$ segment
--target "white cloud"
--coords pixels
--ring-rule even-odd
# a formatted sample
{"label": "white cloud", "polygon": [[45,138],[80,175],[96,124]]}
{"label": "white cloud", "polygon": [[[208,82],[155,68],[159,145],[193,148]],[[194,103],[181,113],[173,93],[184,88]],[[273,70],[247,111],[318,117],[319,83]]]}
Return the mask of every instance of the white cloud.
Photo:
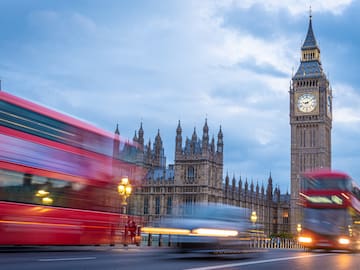
{"label": "white cloud", "polygon": [[216,4],[212,5],[213,7],[222,8],[233,8],[235,7],[243,9],[248,9],[254,6],[262,6],[266,10],[270,12],[279,12],[283,10],[287,10],[292,15],[301,15],[309,11],[311,6],[312,12],[326,12],[331,13],[337,15],[341,14],[353,1],[351,0],[328,0],[326,1],[320,0],[269,0],[265,1],[261,0],[236,0],[218,1],[214,0]]}
{"label": "white cloud", "polygon": [[334,84],[334,88],[333,93],[334,96],[333,101],[333,116],[335,124],[343,124],[352,125],[360,123],[360,110],[359,106],[360,102],[360,91],[355,89],[351,86],[343,83],[337,83],[339,84]]}
{"label": "white cloud", "polygon": [[359,124],[360,122],[360,111],[359,109],[347,108],[337,108],[336,111],[334,119],[337,123],[350,124]]}
{"label": "white cloud", "polygon": [[[300,16],[305,17],[309,10],[309,1],[264,1],[260,0],[188,1],[180,0],[181,9],[169,12],[156,10],[150,15],[123,19],[121,14],[101,20],[85,11],[70,12],[62,10],[33,12],[30,18],[30,30],[42,38],[29,40],[24,51],[20,50],[23,63],[9,66],[12,70],[22,69],[20,74],[7,73],[10,80],[22,81],[23,92],[50,106],[71,110],[76,115],[113,128],[119,120],[122,135],[133,137],[133,129],[138,128],[140,121],[144,122],[145,138],[154,137],[159,127],[170,164],[174,150],[174,137],[177,121],[181,120],[184,138],[191,135],[195,125],[200,136],[204,119],[208,118],[210,130],[216,135],[220,124],[223,128],[226,153],[224,170],[231,168],[237,175],[245,171],[250,178],[261,174],[267,179],[269,169],[277,170],[284,183],[288,181],[289,138],[290,132],[288,115],[289,97],[288,93],[292,67],[298,67],[300,52],[300,40],[305,37],[308,21],[304,21],[302,37],[282,25],[275,25],[270,33],[251,31],[240,23],[230,25],[224,23],[230,12],[257,10],[264,12],[270,17],[284,15],[298,20]],[[334,124],[358,126],[360,119],[358,90],[344,84],[337,84],[334,89]],[[338,16],[350,5],[352,1],[311,1],[313,13],[324,12]],[[238,160],[227,158],[231,150]],[[264,169],[265,156],[272,157]],[[121,3],[113,8],[122,8]],[[284,27],[281,31],[275,27]]]}
{"label": "white cloud", "polygon": [[257,140],[261,145],[265,145],[272,141],[274,135],[272,131],[264,129],[265,128],[257,128],[255,129],[255,133],[254,135]]}
{"label": "white cloud", "polygon": [[248,34],[240,29],[236,32],[235,30],[224,29],[219,26],[213,32],[218,34],[220,41],[215,44],[211,44],[210,51],[214,59],[221,65],[230,66],[253,61],[258,66],[270,67],[281,72],[288,72],[291,70],[291,66],[293,59],[289,59],[288,55],[293,55],[294,49],[288,50],[293,47],[289,45],[290,41],[285,39],[282,37],[273,37],[268,40]]}

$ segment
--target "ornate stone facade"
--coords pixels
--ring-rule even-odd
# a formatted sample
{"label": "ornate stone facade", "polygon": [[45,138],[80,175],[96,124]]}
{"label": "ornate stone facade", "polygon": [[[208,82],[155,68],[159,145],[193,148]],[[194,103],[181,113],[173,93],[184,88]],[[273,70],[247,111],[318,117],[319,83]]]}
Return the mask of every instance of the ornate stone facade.
{"label": "ornate stone facade", "polygon": [[209,138],[209,130],[206,119],[203,128],[202,137],[198,137],[195,129],[190,139],[188,138],[183,142],[180,120],[176,129],[175,146],[175,159],[173,164],[167,166],[161,137],[159,130],[152,147],[150,140],[145,146],[143,128],[141,123],[140,129],[135,134],[133,141],[139,144],[141,151],[137,155],[137,164],[147,171],[146,176],[135,189],[129,204],[129,213],[143,216],[146,222],[150,224],[155,220],[172,214],[176,206],[183,203],[214,202],[246,207],[251,211],[256,211],[258,218],[257,223],[262,225],[267,234],[276,233],[296,233],[296,225],[301,222],[301,212],[297,204],[299,189],[298,181],[301,172],[321,167],[331,167],[332,92],[327,78],[323,71],[320,59],[320,49],[316,41],[312,27],[312,17],[310,14],[309,25],[307,35],[301,50],[301,59],[299,67],[292,79],[289,91],[290,97],[291,155],[291,194],[281,194],[279,187],[273,188],[271,173],[267,181],[266,190],[263,184],[256,183],[233,176],[231,180],[228,174],[223,180],[223,161],[224,149],[223,134],[220,126],[215,144],[215,138]]}
{"label": "ornate stone facade", "polygon": [[301,172],[323,167],[326,168],[331,168],[331,139],[332,117],[332,90],[330,87],[329,82],[323,70],[320,58],[320,49],[315,38],[312,26],[312,17],[310,13],[308,30],[306,38],[301,48],[301,61],[298,70],[293,76],[289,91],[290,97],[290,115],[291,137],[291,231],[295,234],[297,225],[302,223],[301,210],[297,203],[299,194],[299,176]]}
{"label": "ornate stone facade", "polygon": [[159,130],[152,148],[150,140],[146,146],[143,139],[144,133],[141,123],[139,131],[135,133],[133,140],[139,144],[142,150],[138,157],[138,164],[146,168],[147,173],[141,184],[135,187],[134,192],[130,199],[128,213],[142,216],[147,224],[151,224],[155,221],[174,213],[177,205],[184,204],[191,204],[203,202],[214,202],[249,208],[249,216],[252,211],[256,211],[258,219],[256,223],[259,228],[263,227],[266,234],[289,232],[289,194],[281,195],[279,186],[274,188],[271,173],[268,179],[266,188],[261,184],[239,178],[238,180],[233,176],[231,180],[228,174],[223,180],[223,162],[224,148],[223,133],[220,126],[215,143],[215,137],[209,138],[209,128],[205,119],[202,136],[198,137],[195,127],[191,137],[183,140],[180,120],[176,129],[175,143],[175,163],[167,166]]}

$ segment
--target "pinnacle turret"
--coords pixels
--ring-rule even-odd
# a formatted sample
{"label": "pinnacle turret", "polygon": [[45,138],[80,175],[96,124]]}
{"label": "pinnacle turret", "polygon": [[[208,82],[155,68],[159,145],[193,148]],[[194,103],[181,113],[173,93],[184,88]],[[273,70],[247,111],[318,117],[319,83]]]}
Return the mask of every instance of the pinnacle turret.
{"label": "pinnacle turret", "polygon": [[139,131],[138,132],[138,142],[143,148],[144,144],[144,133],[142,125],[142,122],[141,122]]}
{"label": "pinnacle turret", "polygon": [[175,153],[181,153],[182,151],[182,129],[180,124],[180,120],[179,119],[178,125],[176,131],[176,142]]}
{"label": "pinnacle turret", "polygon": [[134,142],[138,142],[137,132],[136,129],[134,135],[133,140]]}
{"label": "pinnacle turret", "polygon": [[194,127],[194,130],[192,136],[192,141],[195,142],[197,141],[196,127]]}
{"label": "pinnacle turret", "polygon": [[222,153],[223,151],[223,135],[221,127],[221,125],[218,133],[217,151],[217,152]]}
{"label": "pinnacle turret", "polygon": [[318,48],[318,46],[315,37],[312,25],[312,16],[310,13],[309,20],[309,24],[307,34],[304,42],[302,46],[302,50],[307,49],[311,49]]}
{"label": "pinnacle turret", "polygon": [[[293,79],[305,79],[311,78],[309,79],[321,77],[323,73],[322,65],[320,59],[320,49],[316,41],[312,25],[312,15],[310,14],[309,20],[309,24],[307,34],[304,42],[301,48],[301,62],[299,67],[297,71],[293,77]],[[294,86],[294,81],[293,84]]]}
{"label": "pinnacle turret", "polygon": [[203,128],[202,145],[203,151],[206,153],[208,149],[209,143],[209,135],[208,133],[209,129],[207,123],[207,119],[205,119],[205,123]]}
{"label": "pinnacle turret", "polygon": [[118,124],[116,126],[115,134],[119,135],[120,134]]}

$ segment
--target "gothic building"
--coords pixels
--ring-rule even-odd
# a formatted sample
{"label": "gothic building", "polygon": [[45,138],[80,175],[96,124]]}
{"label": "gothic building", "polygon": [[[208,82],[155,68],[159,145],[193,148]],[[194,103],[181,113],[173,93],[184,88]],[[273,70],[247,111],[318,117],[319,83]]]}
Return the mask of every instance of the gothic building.
{"label": "gothic building", "polygon": [[323,70],[320,58],[320,49],[316,41],[312,26],[312,17],[310,13],[307,35],[301,49],[301,60],[297,72],[293,76],[289,92],[290,96],[290,115],[291,137],[291,231],[295,233],[297,224],[301,224],[301,210],[297,204],[299,193],[299,176],[301,172],[323,167],[331,168],[331,139],[332,117],[332,90],[329,85],[329,82]]}
{"label": "gothic building", "polygon": [[[251,180],[226,176],[223,180],[223,162],[224,148],[223,133],[220,126],[215,143],[214,136],[210,140],[207,119],[204,124],[201,137],[198,136],[195,127],[191,137],[184,140],[180,120],[177,126],[175,140],[175,157],[174,164],[167,165],[162,141],[159,130],[152,146],[150,142],[145,144],[142,123],[132,139],[138,145],[140,150],[136,154],[136,164],[145,169],[146,174],[136,186],[128,207],[129,213],[142,216],[147,224],[172,214],[179,204],[192,204],[200,202],[212,202],[233,205],[246,208],[257,213],[257,223],[263,226],[265,232],[269,235],[273,233],[296,233],[297,224],[301,223],[301,210],[297,204],[299,189],[299,176],[302,172],[321,167],[331,168],[332,91],[328,79],[324,73],[320,59],[320,49],[316,41],[312,26],[312,17],[310,13],[307,35],[301,49],[301,60],[297,71],[292,78],[289,91],[291,138],[291,170],[290,174],[291,188],[291,194],[281,194],[279,186],[274,188],[272,178],[270,173],[265,189],[265,185]],[[119,157],[119,144],[114,147],[114,155]]]}
{"label": "gothic building", "polygon": [[147,173],[140,185],[135,186],[133,194],[129,199],[128,213],[142,216],[146,224],[151,224],[155,221],[175,213],[176,207],[182,204],[190,204],[210,202],[233,205],[249,209],[249,218],[252,211],[256,211],[258,217],[257,222],[258,226],[263,227],[267,234],[289,232],[289,194],[281,195],[279,186],[274,188],[271,173],[268,179],[266,188],[261,184],[239,178],[238,180],[233,176],[231,180],[228,174],[223,180],[223,161],[224,147],[223,134],[221,126],[217,134],[217,138],[210,138],[207,120],[205,120],[201,137],[198,136],[195,128],[190,138],[183,139],[182,128],[179,120],[176,130],[175,143],[175,159],[173,164],[167,166],[160,131],[156,135],[153,147],[150,141],[144,146],[144,132],[141,124],[133,139],[138,144],[141,150],[138,156],[137,163],[145,168]]}

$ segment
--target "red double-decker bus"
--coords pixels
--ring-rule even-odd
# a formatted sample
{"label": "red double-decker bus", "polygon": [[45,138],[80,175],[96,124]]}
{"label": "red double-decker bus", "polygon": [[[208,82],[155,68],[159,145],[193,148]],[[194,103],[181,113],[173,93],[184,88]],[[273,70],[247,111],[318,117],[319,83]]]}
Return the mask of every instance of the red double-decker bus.
{"label": "red double-decker bus", "polygon": [[134,164],[138,149],[136,145],[124,142],[116,135],[104,131],[82,121],[4,92],[0,90],[0,245],[77,245],[110,244],[122,243],[124,239],[124,230],[129,218],[140,224],[139,217],[120,214],[121,202],[117,187],[122,176],[127,176],[134,183],[141,178],[142,170]]}
{"label": "red double-decker bus", "polygon": [[310,250],[314,249],[341,250],[360,251],[360,189],[353,179],[346,173],[328,170],[316,170],[316,171],[305,173],[300,177],[300,203],[302,206],[302,224],[297,224],[300,232],[298,240],[302,245]]}

